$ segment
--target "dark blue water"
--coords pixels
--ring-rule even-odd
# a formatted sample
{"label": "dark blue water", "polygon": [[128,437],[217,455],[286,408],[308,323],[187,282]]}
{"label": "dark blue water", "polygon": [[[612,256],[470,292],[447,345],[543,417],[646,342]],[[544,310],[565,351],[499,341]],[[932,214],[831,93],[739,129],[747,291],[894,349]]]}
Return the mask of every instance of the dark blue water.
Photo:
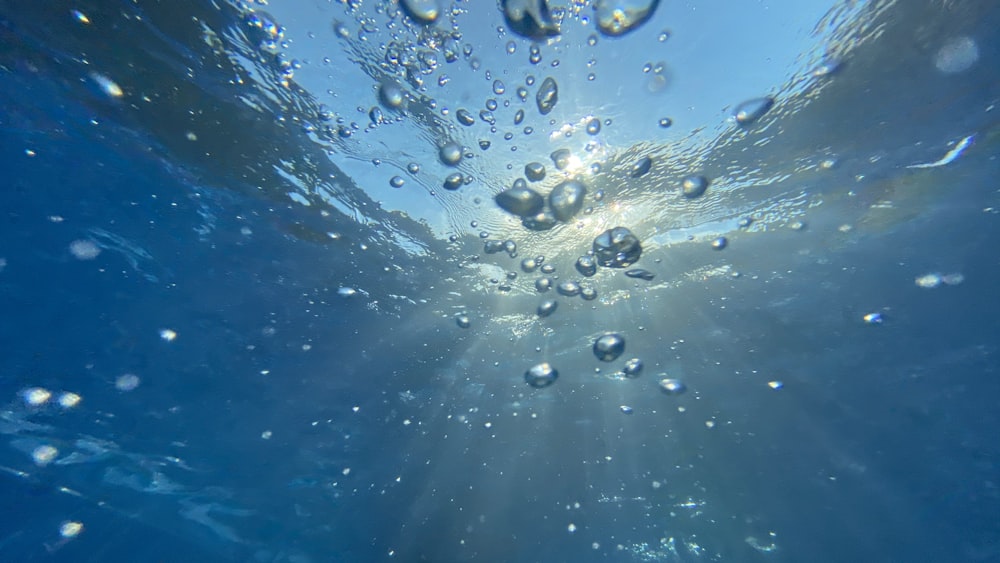
{"label": "dark blue water", "polygon": [[[380,7],[288,2],[288,46],[261,51],[250,5],[191,2],[32,3],[0,0],[0,161],[5,172],[0,198],[0,561],[772,561],[1000,561],[1000,379],[998,375],[1000,199],[998,195],[1000,10],[985,2],[837,3],[817,27],[843,67],[816,87],[796,66],[772,86],[777,104],[756,128],[738,128],[721,113],[686,114],[683,96],[704,82],[746,100],[741,81],[691,74],[689,59],[742,48],[737,37],[685,51],[685,24],[664,5],[634,33],[598,42],[600,61],[648,48],[665,27],[672,30],[673,98],[638,91],[633,108],[607,92],[607,63],[591,88],[579,51],[590,31],[564,13],[563,38],[540,44],[547,61],[561,56],[561,66],[528,67],[529,41],[507,31],[497,42],[516,41],[519,59],[491,69],[512,90],[523,73],[557,73],[562,93],[551,123],[537,114],[531,94],[524,106],[537,133],[505,142],[501,130],[459,126],[440,107],[474,107],[493,92],[467,54],[446,71],[459,87],[432,95],[382,66],[386,39],[357,22],[385,17]],[[527,231],[490,200],[530,161],[545,162],[563,142],[601,170],[585,173],[592,212],[545,233]],[[606,268],[586,281],[599,291],[595,301],[537,293],[520,259],[543,254],[560,280],[579,279],[572,265],[599,231],[620,221],[642,238],[649,282]],[[501,11],[490,3],[455,17],[463,36],[488,65]],[[366,125],[378,82],[395,75],[414,97],[406,113],[372,128]],[[443,190],[436,145],[445,137],[476,149],[458,169],[475,178],[455,194]],[[305,85],[323,65],[307,48],[312,38],[343,58],[328,69],[332,94]],[[598,362],[590,346],[606,330],[622,334],[627,350],[616,362]],[[599,136],[546,134],[590,114],[613,118]],[[705,198],[686,202],[671,187],[694,171],[714,179]],[[544,360],[560,371],[553,386],[535,390],[524,381],[524,370]],[[518,257],[484,253],[479,231],[518,242]],[[669,397],[657,385],[664,376],[683,380],[688,392]],[[534,313],[542,297],[560,300],[556,314],[541,320]],[[614,375],[633,356],[645,364],[638,379]],[[654,158],[647,177],[627,179],[640,155]],[[396,41],[422,41],[420,28],[400,24]],[[810,47],[782,46],[810,69]],[[655,125],[665,107],[676,113],[668,133]],[[297,80],[287,81],[291,56],[302,57]],[[350,40],[338,40],[332,21],[348,27]],[[387,184],[396,173],[407,177],[402,191]],[[942,63],[945,46],[960,53]]]}

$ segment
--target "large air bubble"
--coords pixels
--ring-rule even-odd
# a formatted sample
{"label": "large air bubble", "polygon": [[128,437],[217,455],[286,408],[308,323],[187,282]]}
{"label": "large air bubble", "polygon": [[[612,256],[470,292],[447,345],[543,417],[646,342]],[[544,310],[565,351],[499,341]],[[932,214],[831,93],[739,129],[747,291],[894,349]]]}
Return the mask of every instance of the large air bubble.
{"label": "large air bubble", "polygon": [[501,0],[505,20],[510,28],[517,34],[530,39],[543,39],[559,34],[559,27],[551,17],[546,0]]}
{"label": "large air bubble", "polygon": [[596,237],[593,242],[593,249],[595,257],[600,265],[605,267],[622,268],[629,266],[639,260],[642,250],[640,242],[629,229],[622,227],[615,227],[604,232]]}
{"label": "large air bubble", "polygon": [[630,32],[648,20],[653,14],[660,0],[595,0],[594,6],[598,27],[603,34],[610,36],[620,36]]}
{"label": "large air bubble", "polygon": [[587,189],[581,182],[574,180],[568,180],[556,186],[549,195],[549,203],[552,213],[558,221],[569,222],[582,208]]}

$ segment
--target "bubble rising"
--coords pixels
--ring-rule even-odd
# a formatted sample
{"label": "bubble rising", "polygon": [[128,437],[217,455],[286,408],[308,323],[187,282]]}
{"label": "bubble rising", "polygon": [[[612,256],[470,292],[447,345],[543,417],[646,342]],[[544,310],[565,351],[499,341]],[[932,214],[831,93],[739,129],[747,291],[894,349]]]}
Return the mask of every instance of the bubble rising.
{"label": "bubble rising", "polygon": [[606,333],[596,339],[593,345],[593,354],[600,360],[606,362],[610,362],[618,358],[625,351],[625,340],[620,334],[614,333]]}
{"label": "bubble rising", "polygon": [[593,242],[593,249],[595,257],[600,265],[605,267],[622,268],[629,266],[639,260],[642,251],[640,242],[629,229],[622,227],[615,227],[604,232],[596,237]]}
{"label": "bubble rising", "polygon": [[524,375],[525,380],[531,387],[538,388],[548,387],[554,383],[558,377],[558,371],[552,367],[549,363],[544,362],[531,367],[527,370]]}

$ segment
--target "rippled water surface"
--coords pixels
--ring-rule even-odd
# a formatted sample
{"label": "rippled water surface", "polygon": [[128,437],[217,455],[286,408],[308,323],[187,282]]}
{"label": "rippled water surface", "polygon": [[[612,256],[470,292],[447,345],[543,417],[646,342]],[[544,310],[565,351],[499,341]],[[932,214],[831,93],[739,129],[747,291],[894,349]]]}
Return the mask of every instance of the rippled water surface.
{"label": "rippled water surface", "polygon": [[0,521],[0,561],[426,561],[446,562],[661,561],[1000,561],[998,321],[1000,6],[975,0],[849,1],[466,0],[0,1],[0,150],[6,183],[0,194],[0,482],[6,507]]}

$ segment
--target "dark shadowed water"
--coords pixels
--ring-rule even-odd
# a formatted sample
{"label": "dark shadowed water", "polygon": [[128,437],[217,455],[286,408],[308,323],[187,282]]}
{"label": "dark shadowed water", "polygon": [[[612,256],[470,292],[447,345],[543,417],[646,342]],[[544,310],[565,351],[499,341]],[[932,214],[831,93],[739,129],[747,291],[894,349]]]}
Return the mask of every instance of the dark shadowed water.
{"label": "dark shadowed water", "polygon": [[[0,0],[0,163],[0,561],[492,562],[1000,562],[1000,298],[1000,3],[970,0],[795,1],[491,0],[52,1]],[[594,239],[614,226],[629,229],[642,251],[603,255]],[[574,264],[595,253],[596,274],[586,277]],[[496,195],[527,180],[515,205]]]}

